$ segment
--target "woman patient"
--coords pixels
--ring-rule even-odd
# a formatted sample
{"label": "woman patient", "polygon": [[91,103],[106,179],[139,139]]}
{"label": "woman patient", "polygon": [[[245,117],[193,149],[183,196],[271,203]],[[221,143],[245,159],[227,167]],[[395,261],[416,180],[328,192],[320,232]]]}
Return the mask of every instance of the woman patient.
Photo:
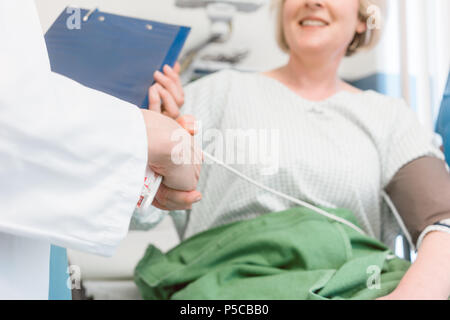
{"label": "woman patient", "polygon": [[[267,130],[278,138],[271,144],[272,158],[276,157],[277,170],[271,173],[264,172],[262,165],[229,163],[245,175],[286,194],[319,206],[331,208],[347,208],[354,213],[360,226],[371,236],[391,245],[398,232],[392,214],[385,209],[381,192],[386,191],[395,205],[414,243],[418,248],[418,257],[396,289],[384,298],[401,299],[447,299],[450,293],[450,179],[442,152],[432,145],[432,134],[421,126],[413,111],[401,100],[384,96],[373,91],[361,91],[338,79],[338,69],[344,56],[350,56],[365,48],[373,47],[381,30],[372,27],[381,22],[369,16],[369,6],[373,4],[383,7],[383,2],[372,0],[274,0],[278,13],[277,36],[280,47],[289,54],[288,64],[276,69],[261,73],[243,73],[235,71],[222,71],[199,80],[182,89],[177,71],[166,66],[163,73],[155,73],[157,83],[150,90],[150,108],[174,118],[181,113],[194,115],[206,137],[202,146],[206,152],[218,155],[218,144],[212,137],[233,130]],[[215,164],[205,164],[198,185],[204,199],[194,205],[187,215],[176,214],[177,207],[166,201],[164,194],[159,193],[154,204],[159,209],[172,211],[183,240],[205,230],[232,222],[254,218],[268,212],[282,211],[295,205],[274,195],[264,192]]]}

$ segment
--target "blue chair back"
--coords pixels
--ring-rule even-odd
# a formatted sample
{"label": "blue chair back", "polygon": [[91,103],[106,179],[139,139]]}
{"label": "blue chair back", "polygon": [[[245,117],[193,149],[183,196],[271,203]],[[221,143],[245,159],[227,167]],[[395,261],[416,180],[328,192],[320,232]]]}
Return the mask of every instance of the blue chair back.
{"label": "blue chair back", "polygon": [[450,165],[450,73],[449,76],[440,109],[439,115],[437,119],[436,126],[436,132],[442,136],[444,145],[444,150],[447,163]]}

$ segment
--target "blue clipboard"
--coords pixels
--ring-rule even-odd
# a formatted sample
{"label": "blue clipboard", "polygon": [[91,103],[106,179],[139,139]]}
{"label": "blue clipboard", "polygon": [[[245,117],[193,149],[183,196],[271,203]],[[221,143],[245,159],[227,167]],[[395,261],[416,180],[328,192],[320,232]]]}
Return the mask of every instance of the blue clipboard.
{"label": "blue clipboard", "polygon": [[189,27],[173,25],[152,21],[132,18],[101,12],[97,9],[89,11],[85,9],[79,9],[81,19],[78,28],[68,28],[68,22],[77,11],[65,9],[59,16],[44,36],[46,42],[52,71],[70,78],[86,86],[106,93],[131,103],[139,107],[148,108],[148,88],[154,83],[153,74],[156,70],[161,70],[165,64],[174,65],[178,57],[190,31]]}

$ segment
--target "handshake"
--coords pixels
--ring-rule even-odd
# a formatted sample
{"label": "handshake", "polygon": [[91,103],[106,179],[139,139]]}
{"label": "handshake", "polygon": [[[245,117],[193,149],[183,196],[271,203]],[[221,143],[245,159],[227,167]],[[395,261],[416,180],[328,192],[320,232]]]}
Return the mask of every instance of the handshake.
{"label": "handshake", "polygon": [[184,103],[184,95],[179,75],[179,65],[177,62],[174,67],[164,66],[164,74],[158,71],[154,75],[156,82],[149,90],[149,110],[142,110],[148,138],[148,166],[156,173],[163,177],[161,185],[151,205],[163,210],[179,210],[190,209],[193,203],[200,201],[202,196],[196,189],[200,174],[201,165],[203,158],[200,148],[195,145],[193,136],[194,132],[195,119],[191,116],[180,116],[179,110]]}

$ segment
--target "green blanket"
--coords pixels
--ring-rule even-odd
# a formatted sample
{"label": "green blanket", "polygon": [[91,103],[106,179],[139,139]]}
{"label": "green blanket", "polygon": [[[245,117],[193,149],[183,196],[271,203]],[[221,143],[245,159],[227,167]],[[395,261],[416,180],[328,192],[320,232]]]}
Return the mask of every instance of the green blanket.
{"label": "green blanket", "polygon": [[[360,234],[347,226],[324,217],[306,208],[294,208],[287,211],[263,215],[253,220],[241,221],[215,228],[199,234],[183,242],[165,255],[151,244],[135,270],[135,281],[144,299],[274,299],[374,299],[385,295],[393,291],[411,264],[394,256],[385,245],[375,239]],[[322,208],[327,211],[357,224],[354,216],[349,210]]]}

